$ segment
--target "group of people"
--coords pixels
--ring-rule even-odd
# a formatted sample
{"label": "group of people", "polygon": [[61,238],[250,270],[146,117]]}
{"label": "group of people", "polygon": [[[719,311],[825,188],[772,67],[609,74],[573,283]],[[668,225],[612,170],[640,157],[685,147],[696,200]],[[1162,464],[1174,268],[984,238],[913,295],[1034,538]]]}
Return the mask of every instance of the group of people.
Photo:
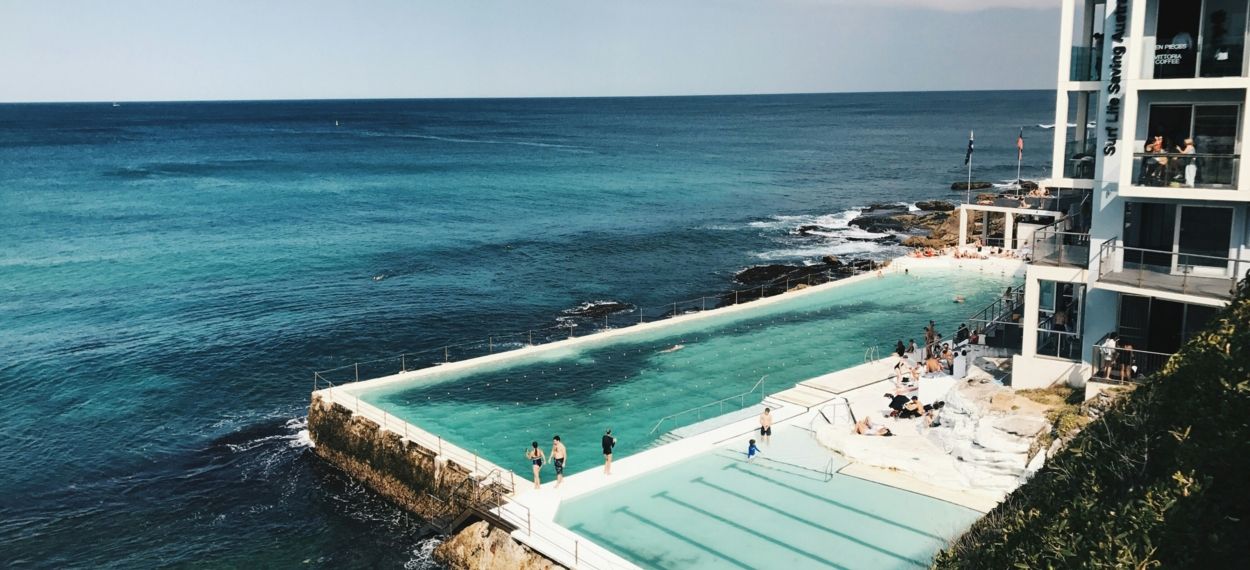
{"label": "group of people", "polygon": [[[538,490],[541,486],[541,470],[549,456],[555,470],[556,478],[555,488],[559,488],[563,480],[563,474],[568,458],[567,448],[559,435],[554,435],[550,455],[544,454],[537,441],[532,441],[531,447],[526,450],[526,459],[531,463],[534,479],[534,488]],[[616,437],[612,435],[612,431],[609,427],[601,438],[601,442],[604,459],[604,475],[611,475],[613,450],[617,442]]]}
{"label": "group of people", "polygon": [[914,339],[910,339],[906,346],[900,338],[896,343],[895,352],[898,358],[894,368],[896,389],[901,393],[915,390],[922,376],[930,377],[945,374],[961,378],[967,374],[968,356],[966,345],[975,344],[979,341],[977,332],[961,324],[956,332],[953,345],[951,341],[944,341],[941,334],[937,332],[935,323],[931,320],[926,328],[924,350],[919,349]]}
{"label": "group of people", "polygon": [[1104,380],[1109,380],[1112,370],[1117,370],[1119,381],[1127,381],[1136,376],[1138,370],[1132,343],[1126,343],[1121,344],[1118,334],[1111,333],[1098,348],[1102,358],[1101,374]]}
{"label": "group of people", "polygon": [[[1144,153],[1162,155],[1155,157],[1148,157],[1143,160],[1139,177],[1139,184],[1146,186],[1169,186],[1173,181],[1192,188],[1196,185],[1197,163],[1196,156],[1183,156],[1184,155],[1197,155],[1193,138],[1185,138],[1180,145],[1171,145],[1172,151],[1165,142],[1164,135],[1156,135],[1144,145]],[[1166,156],[1178,153],[1182,156]]]}

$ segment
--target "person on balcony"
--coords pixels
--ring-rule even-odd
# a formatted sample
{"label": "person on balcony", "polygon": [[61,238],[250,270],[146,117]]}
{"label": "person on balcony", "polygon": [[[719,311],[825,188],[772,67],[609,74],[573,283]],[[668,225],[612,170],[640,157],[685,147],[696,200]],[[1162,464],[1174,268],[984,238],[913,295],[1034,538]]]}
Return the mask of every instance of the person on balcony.
{"label": "person on balcony", "polygon": [[1115,364],[1118,347],[1117,341],[1118,337],[1115,333],[1111,333],[1100,346],[1100,351],[1102,359],[1102,375],[1104,380],[1109,380],[1111,371]]}
{"label": "person on balcony", "polygon": [[[1183,157],[1178,160],[1183,167],[1185,186],[1192,188],[1195,186],[1197,169],[1196,158],[1192,157]],[[1177,151],[1182,154],[1189,155],[1196,155],[1193,138],[1185,138],[1182,146],[1177,146]]]}
{"label": "person on balcony", "polygon": [[[1163,157],[1151,158],[1148,157],[1143,159],[1140,184],[1147,186],[1163,186],[1165,177],[1167,158]],[[1155,135],[1152,140],[1147,142],[1144,148],[1144,152],[1148,154],[1164,154],[1165,148],[1162,135]]]}
{"label": "person on balcony", "polygon": [[1117,362],[1119,366],[1119,380],[1122,382],[1127,381],[1132,379],[1136,368],[1135,357],[1132,344],[1126,343],[1119,351]]}

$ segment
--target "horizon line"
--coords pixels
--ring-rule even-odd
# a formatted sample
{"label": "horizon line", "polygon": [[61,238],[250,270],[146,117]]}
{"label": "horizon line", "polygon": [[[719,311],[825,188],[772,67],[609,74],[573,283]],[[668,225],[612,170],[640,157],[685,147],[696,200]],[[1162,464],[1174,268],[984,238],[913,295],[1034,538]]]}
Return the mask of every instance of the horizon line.
{"label": "horizon line", "polygon": [[1032,89],[947,89],[913,90],[851,91],[809,91],[781,92],[728,93],[665,94],[659,95],[537,95],[515,96],[415,97],[341,97],[319,98],[265,98],[243,99],[174,99],[58,100],[28,101],[0,101],[0,105],[108,104],[141,103],[249,103],[272,102],[322,102],[345,101],[435,101],[468,100],[611,99],[746,97],[828,95],[931,93],[959,93],[1053,91],[1053,89],[1036,88]]}

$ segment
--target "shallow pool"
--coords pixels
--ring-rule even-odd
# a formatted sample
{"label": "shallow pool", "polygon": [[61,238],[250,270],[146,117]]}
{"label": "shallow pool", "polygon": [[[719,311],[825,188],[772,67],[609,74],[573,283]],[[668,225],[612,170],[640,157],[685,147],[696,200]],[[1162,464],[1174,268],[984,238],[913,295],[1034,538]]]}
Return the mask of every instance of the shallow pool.
{"label": "shallow pool", "polygon": [[[837,474],[828,477],[825,464],[831,456],[800,429],[778,434],[755,462],[748,462],[736,447],[708,453],[563,503],[555,521],[643,568],[784,568],[790,570],[813,568],[850,568],[857,569],[926,568],[935,553],[980,516],[974,510],[864,480]],[[845,464],[835,459],[834,470]]]}
{"label": "shallow pool", "polygon": [[[532,440],[548,451],[552,436],[559,434],[569,447],[569,473],[586,469],[601,463],[600,436],[610,427],[618,438],[617,458],[645,449],[669,430],[700,419],[693,414],[655,426],[668,415],[749,390],[762,376],[768,375],[764,388],[745,399],[748,405],[760,402],[763,394],[781,391],[802,380],[862,363],[867,345],[880,345],[883,357],[896,339],[922,338],[922,327],[932,318],[942,331],[952,331],[967,315],[988,303],[1012,280],[1006,276],[959,270],[913,269],[910,274],[892,274],[837,286],[739,310],[718,313],[661,328],[610,337],[569,348],[361,391],[360,398],[517,473],[529,473],[523,452]],[[968,298],[964,305],[951,302],[956,294]]]}

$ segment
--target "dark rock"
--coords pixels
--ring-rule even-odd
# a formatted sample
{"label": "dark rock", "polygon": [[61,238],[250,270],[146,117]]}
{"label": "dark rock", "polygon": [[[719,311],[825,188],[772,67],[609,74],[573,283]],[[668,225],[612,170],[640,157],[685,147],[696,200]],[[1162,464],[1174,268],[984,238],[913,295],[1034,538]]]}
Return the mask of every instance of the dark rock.
{"label": "dark rock", "polygon": [[924,201],[915,203],[917,208],[923,211],[942,211],[944,212],[953,211],[955,208],[954,204],[943,200],[934,200],[932,201]]}
{"label": "dark rock", "polygon": [[907,227],[906,223],[898,218],[900,216],[874,215],[862,215],[850,221],[849,225],[874,233],[888,233],[905,231]]}
{"label": "dark rock", "polygon": [[862,214],[875,213],[906,212],[908,208],[906,205],[895,203],[874,203],[860,210]]}
{"label": "dark rock", "polygon": [[561,312],[566,316],[596,318],[621,312],[629,312],[635,309],[634,305],[613,301],[590,301],[571,309],[567,309]]}
{"label": "dark rock", "polygon": [[835,256],[831,255],[827,255],[822,258],[823,263],[830,267],[834,268],[838,267],[843,263]]}
{"label": "dark rock", "polygon": [[1039,186],[1037,182],[1025,180],[1020,182],[1021,189],[1025,191],[1029,191],[1036,190]]}
{"label": "dark rock", "polygon": [[964,191],[971,189],[972,190],[978,190],[992,188],[992,183],[981,181],[973,181],[970,188],[968,182],[956,182],[951,185],[951,190]]}
{"label": "dark rock", "polygon": [[785,276],[802,268],[799,266],[795,266],[779,264],[771,264],[769,265],[753,266],[738,272],[735,276],[735,281],[748,285],[757,285],[773,281]]}
{"label": "dark rock", "polygon": [[819,231],[824,231],[829,229],[822,226],[816,225],[802,225],[795,230],[798,235],[805,236],[811,235],[812,232]]}

